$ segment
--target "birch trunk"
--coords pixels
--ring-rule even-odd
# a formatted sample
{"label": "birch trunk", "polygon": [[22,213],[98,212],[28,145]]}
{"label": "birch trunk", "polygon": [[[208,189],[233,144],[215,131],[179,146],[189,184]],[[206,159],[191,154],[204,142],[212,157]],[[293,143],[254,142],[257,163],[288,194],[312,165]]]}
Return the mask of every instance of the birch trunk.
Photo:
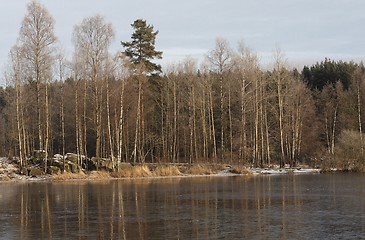
{"label": "birch trunk", "polygon": [[16,109],[17,129],[18,136],[19,152],[19,159],[20,169],[22,169],[23,165],[23,144],[22,137],[26,138],[24,137],[26,136],[22,136],[21,121],[21,103],[20,99],[21,95],[21,87],[19,75],[19,72],[16,66],[18,65],[18,59],[15,59],[16,63],[12,63],[15,64],[16,64],[13,68],[15,77],[16,85]]}
{"label": "birch trunk", "polygon": [[124,92],[125,84],[123,79],[121,84],[120,103],[120,111],[119,126],[118,143],[119,141],[118,150],[118,171],[119,169],[119,163],[122,162],[122,157],[123,139],[123,127],[124,109],[124,102],[123,100],[124,96]]}
{"label": "birch trunk", "polygon": [[112,163],[112,168],[114,172],[115,169],[115,164],[114,151],[111,127],[110,114],[110,100],[109,83],[109,79],[106,79],[106,92],[107,116],[108,133],[109,145],[110,155]]}
{"label": "birch trunk", "polygon": [[49,154],[49,128],[50,124],[49,117],[49,104],[48,87],[48,81],[46,81],[45,90],[45,120],[46,124],[45,131],[45,172],[47,172],[47,166]]}
{"label": "birch trunk", "polygon": [[364,151],[363,138],[362,130],[361,113],[361,101],[360,90],[360,86],[361,82],[359,80],[359,83],[357,85],[357,100],[358,116],[359,131],[360,137],[361,151],[361,155],[364,155]]}
{"label": "birch trunk", "polygon": [[133,156],[134,158],[133,161],[135,165],[137,161],[137,145],[139,142],[140,141],[139,136],[139,130],[140,124],[141,112],[140,107],[141,109],[141,98],[142,84],[140,79],[138,77],[138,91],[137,108],[137,112],[135,126],[135,132],[134,145]]}

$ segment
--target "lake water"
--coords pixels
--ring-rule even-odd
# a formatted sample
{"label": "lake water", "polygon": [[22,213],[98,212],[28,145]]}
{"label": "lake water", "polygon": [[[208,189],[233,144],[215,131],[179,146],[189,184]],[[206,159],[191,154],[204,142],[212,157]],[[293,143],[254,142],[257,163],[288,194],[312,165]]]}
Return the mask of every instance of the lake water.
{"label": "lake water", "polygon": [[365,239],[365,174],[309,174],[305,175],[212,177],[152,179],[97,181],[10,183],[0,183],[0,239],[159,239]]}

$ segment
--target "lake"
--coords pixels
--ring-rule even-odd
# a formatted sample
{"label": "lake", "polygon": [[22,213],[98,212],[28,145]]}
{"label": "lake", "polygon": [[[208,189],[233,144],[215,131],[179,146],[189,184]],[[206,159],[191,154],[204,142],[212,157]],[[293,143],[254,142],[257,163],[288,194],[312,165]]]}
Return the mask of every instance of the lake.
{"label": "lake", "polygon": [[330,174],[280,175],[255,176],[199,177],[95,181],[39,182],[20,183],[8,182],[0,183],[0,239],[212,239],[365,239],[365,174],[343,173]]}

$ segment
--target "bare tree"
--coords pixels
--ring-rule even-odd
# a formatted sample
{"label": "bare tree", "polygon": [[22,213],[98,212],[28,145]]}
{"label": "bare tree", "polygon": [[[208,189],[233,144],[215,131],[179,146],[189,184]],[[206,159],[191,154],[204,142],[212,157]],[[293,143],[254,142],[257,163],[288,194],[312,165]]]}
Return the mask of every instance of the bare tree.
{"label": "bare tree", "polygon": [[92,83],[94,106],[94,122],[96,134],[96,157],[101,158],[101,147],[102,125],[101,119],[102,99],[102,83],[103,78],[102,74],[108,62],[108,50],[112,40],[114,39],[114,32],[111,24],[105,22],[104,18],[97,14],[96,16],[85,18],[80,25],[75,26],[73,38],[75,47],[75,54],[81,56],[83,64],[85,64],[85,74]]}
{"label": "bare tree", "polygon": [[117,126],[117,169],[119,169],[119,165],[122,161],[123,151],[123,139],[125,111],[125,105],[124,101],[125,95],[125,84],[126,80],[129,76],[130,75],[128,63],[129,61],[126,60],[124,55],[119,53],[114,57],[115,63],[115,73],[114,73],[116,78],[120,83],[120,88],[119,95],[120,93],[119,110],[119,118],[116,124]]}
{"label": "bare tree", "polygon": [[[248,119],[247,115],[248,109],[248,105],[252,103],[258,106],[257,103],[258,99],[259,87],[262,88],[262,84],[258,84],[260,83],[258,75],[259,69],[258,58],[256,54],[252,52],[252,50],[245,46],[244,42],[240,42],[238,47],[238,51],[234,58],[234,70],[236,73],[236,77],[240,84],[240,91],[239,95],[240,109],[241,111],[239,133],[240,131],[240,140],[239,155],[242,163],[247,160],[248,152],[247,133],[248,131],[247,124]],[[256,120],[255,127],[258,127],[258,115],[257,107],[255,109],[257,114],[255,114]],[[255,93],[256,101],[254,101],[253,92]],[[254,133],[258,133],[258,129],[256,129]],[[253,148],[257,150],[257,145]]]}
{"label": "bare tree", "polygon": [[56,37],[54,33],[54,20],[47,10],[40,4],[36,1],[32,1],[27,8],[27,13],[22,22],[19,38],[19,43],[22,50],[22,55],[25,59],[29,68],[29,73],[31,73],[31,80],[36,82],[36,102],[38,136],[38,146],[42,151],[44,141],[42,126],[41,108],[42,110],[41,101],[41,88],[42,84],[45,80],[44,77],[50,76],[51,67],[53,60],[53,46],[56,41]]}
{"label": "bare tree", "polygon": [[276,84],[277,88],[277,92],[276,90],[278,102],[279,121],[280,143],[281,154],[280,163],[280,167],[283,167],[285,163],[286,158],[285,156],[284,135],[284,124],[283,120],[284,116],[284,99],[283,90],[285,78],[284,73],[285,72],[283,56],[280,50],[278,49],[277,49],[274,56],[275,60],[274,65],[274,80]]}
{"label": "bare tree", "polygon": [[10,70],[9,76],[5,76],[10,80],[14,82],[16,94],[16,116],[17,130],[17,134],[19,149],[19,160],[20,168],[22,168],[25,164],[26,155],[25,150],[25,145],[23,139],[27,139],[26,138],[22,129],[24,128],[24,121],[22,111],[23,113],[22,94],[22,82],[21,77],[22,79],[21,71],[22,73],[21,53],[19,48],[15,45],[10,52],[11,72]]}
{"label": "bare tree", "polygon": [[217,38],[216,41],[215,49],[209,52],[207,59],[211,64],[213,72],[214,70],[217,74],[219,79],[220,105],[220,118],[221,130],[220,134],[221,138],[221,159],[223,159],[224,150],[224,146],[225,138],[224,140],[225,133],[224,135],[225,121],[224,98],[225,93],[224,90],[224,75],[231,67],[232,53],[228,43],[225,39]]}
{"label": "bare tree", "polygon": [[363,105],[361,100],[362,100],[361,96],[362,96],[361,92],[362,92],[365,80],[365,75],[361,68],[359,68],[354,72],[354,76],[353,76],[357,100],[357,112],[358,128],[360,137],[361,147],[361,155],[365,154],[364,153],[362,126],[362,114],[361,110]]}
{"label": "bare tree", "polygon": [[62,149],[63,167],[63,171],[65,171],[65,144],[65,114],[64,89],[64,79],[66,64],[66,60],[63,54],[63,50],[61,48],[60,51],[57,55],[57,62],[58,62],[57,66],[60,85],[60,93],[61,97],[60,108],[60,114],[61,134],[60,132],[61,137]]}
{"label": "bare tree", "polygon": [[189,125],[189,138],[190,142],[189,153],[189,163],[192,164],[193,160],[198,158],[197,157],[198,153],[197,154],[196,120],[196,98],[195,94],[196,88],[195,90],[196,80],[196,74],[197,70],[196,68],[196,64],[194,60],[188,58],[183,62],[182,67],[182,74],[186,76],[186,79],[189,87],[188,92],[188,103],[189,121],[188,119]]}

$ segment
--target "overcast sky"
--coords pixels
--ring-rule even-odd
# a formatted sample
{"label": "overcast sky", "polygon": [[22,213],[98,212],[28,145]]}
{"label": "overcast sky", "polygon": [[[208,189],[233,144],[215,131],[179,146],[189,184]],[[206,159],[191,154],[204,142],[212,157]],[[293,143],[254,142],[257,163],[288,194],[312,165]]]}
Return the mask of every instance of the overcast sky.
{"label": "overcast sky", "polygon": [[[105,17],[106,21],[111,22],[116,33],[116,37],[111,49],[114,52],[122,49],[120,41],[129,41],[132,33],[131,23],[138,18],[145,18],[149,24],[154,25],[155,30],[159,30],[156,41],[156,49],[164,52],[164,58],[161,63],[164,67],[171,63],[180,61],[189,56],[195,58],[200,61],[209,50],[213,49],[217,36],[228,40],[232,48],[237,48],[238,42],[242,40],[260,56],[264,65],[269,65],[275,48],[279,47],[285,55],[290,65],[296,67],[301,67],[305,64],[311,64],[322,60],[326,57],[337,60],[352,60],[359,62],[365,59],[365,1],[361,0],[227,0],[132,0],[128,1],[114,0],[40,0],[54,18],[56,35],[66,51],[69,58],[73,50],[71,39],[73,27],[81,22],[83,18],[99,14]],[[16,42],[22,20],[26,12],[26,5],[31,1],[21,0],[0,0],[0,31],[0,62],[1,76],[5,69],[10,49]],[[5,81],[1,80],[2,86]]]}

